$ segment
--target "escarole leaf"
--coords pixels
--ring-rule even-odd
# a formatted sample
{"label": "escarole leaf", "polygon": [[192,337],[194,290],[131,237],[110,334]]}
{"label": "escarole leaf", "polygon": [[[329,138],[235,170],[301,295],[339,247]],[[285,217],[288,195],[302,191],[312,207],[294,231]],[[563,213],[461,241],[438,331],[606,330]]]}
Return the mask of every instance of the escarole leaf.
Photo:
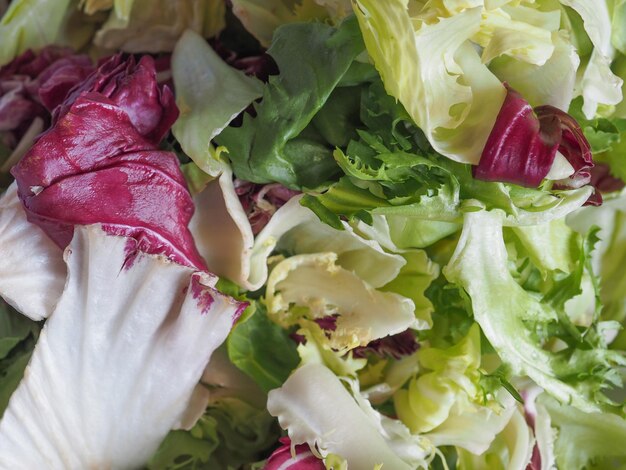
{"label": "escarole leaf", "polygon": [[338,29],[319,23],[285,25],[278,29],[268,53],[274,58],[280,71],[279,75],[271,77],[264,90],[262,102],[255,106],[256,118],[246,114],[241,128],[228,127],[217,137],[217,142],[227,148],[236,177],[257,183],[279,182],[290,188],[316,187],[328,180],[338,169],[332,157],[332,150],[318,140],[300,134],[327,100],[363,47],[356,21],[348,18]]}
{"label": "escarole leaf", "polygon": [[418,322],[414,315],[415,306],[411,300],[391,292],[384,292],[374,289],[355,274],[337,265],[337,253],[318,253],[292,256],[279,263],[273,270],[268,279],[267,284],[266,302],[270,318],[285,327],[295,325],[304,319],[314,320],[335,317],[334,328],[328,332],[328,343],[335,349],[345,351],[358,346],[366,346],[370,341],[390,335],[400,333],[409,328],[427,328],[426,322]]}
{"label": "escarole leaf", "polygon": [[611,20],[608,3],[604,1],[584,0],[560,0],[560,3],[573,9],[579,14],[584,23],[584,28],[593,46],[592,52],[582,78],[582,95],[584,99],[583,112],[588,119],[592,119],[596,114],[599,104],[615,105],[623,100],[621,88],[624,81],[611,71],[611,62],[614,57],[614,51],[611,42]]}
{"label": "escarole leaf", "polygon": [[[503,240],[502,225],[502,215],[495,212],[479,211],[465,214],[463,231],[457,248],[450,262],[443,270],[448,280],[461,286],[471,297],[473,314],[484,334],[503,360],[516,373],[526,374],[549,393],[561,401],[567,402],[584,411],[598,411],[604,398],[600,392],[609,383],[618,380],[613,369],[615,365],[624,363],[623,357],[618,353],[607,349],[602,337],[597,335],[592,324],[585,337],[564,314],[564,303],[581,292],[580,285],[584,266],[579,265],[571,274],[559,280],[551,291],[546,293],[543,299],[535,293],[529,292],[515,280],[508,268],[508,254]],[[572,346],[558,352],[553,352],[543,345],[554,333]],[[589,247],[593,240],[588,240],[581,248],[581,259],[578,263],[586,263]]]}
{"label": "escarole leaf", "polygon": [[[287,430],[293,444],[307,443],[315,454],[325,458],[332,454],[336,454],[346,460],[349,468],[368,469],[381,465],[394,469],[403,470],[428,467],[426,452],[419,437],[411,435],[402,424],[382,416],[361,399],[351,394],[336,375],[324,366],[317,364],[308,364],[296,370],[280,389],[271,391],[268,397],[268,411],[277,418],[282,428]],[[412,450],[411,454],[407,455],[406,449]],[[352,392],[358,395],[358,389]]]}
{"label": "escarole leaf", "polygon": [[421,128],[436,151],[454,160],[466,163],[477,163],[505,96],[505,89],[497,78],[488,70],[468,40],[479,31],[481,20],[481,8],[470,8],[450,18],[443,18],[433,24],[427,24],[411,18],[407,0],[394,0],[383,2],[371,0],[359,0],[353,3],[368,51],[382,77],[387,92],[401,102],[414,122]]}

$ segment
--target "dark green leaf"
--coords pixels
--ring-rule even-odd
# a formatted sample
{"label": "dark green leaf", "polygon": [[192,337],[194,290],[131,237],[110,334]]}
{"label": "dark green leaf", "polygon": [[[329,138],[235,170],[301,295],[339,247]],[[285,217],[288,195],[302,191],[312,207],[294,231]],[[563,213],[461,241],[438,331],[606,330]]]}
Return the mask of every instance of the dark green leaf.
{"label": "dark green leaf", "polygon": [[280,71],[279,75],[271,77],[265,88],[261,103],[256,106],[256,117],[245,115],[242,127],[227,127],[216,140],[227,147],[235,174],[240,178],[258,183],[279,182],[291,188],[315,188],[327,181],[337,170],[330,149],[306,140],[292,143],[307,126],[323,106],[348,70],[356,57],[364,48],[356,20],[352,18],[347,20],[337,29],[321,23],[305,23],[284,25],[276,30],[272,44],[268,52],[275,60]]}
{"label": "dark green leaf", "polygon": [[248,320],[236,326],[228,337],[227,344],[228,355],[232,363],[249,376],[266,392],[282,385],[293,369],[297,367],[299,359],[295,343],[282,328],[270,321],[267,317],[264,310],[259,308]]}

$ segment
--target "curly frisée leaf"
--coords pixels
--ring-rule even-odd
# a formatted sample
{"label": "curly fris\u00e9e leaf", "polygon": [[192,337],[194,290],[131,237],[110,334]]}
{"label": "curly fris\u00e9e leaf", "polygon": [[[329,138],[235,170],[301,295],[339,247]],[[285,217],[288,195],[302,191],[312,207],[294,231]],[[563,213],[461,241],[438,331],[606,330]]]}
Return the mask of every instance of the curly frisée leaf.
{"label": "curly fris\u00e9e leaf", "polygon": [[130,269],[124,269],[130,239],[107,235],[99,225],[78,228],[65,256],[69,272],[66,288],[55,310],[43,329],[24,379],[13,395],[0,425],[0,466],[8,468],[85,468],[94,465],[113,468],[138,466],[148,460],[170,428],[179,421],[213,351],[223,342],[242,307],[240,303],[201,283],[214,283],[216,279],[152,255],[138,255]]}
{"label": "curly fris\u00e9e leaf", "polygon": [[[583,411],[598,411],[603,400],[601,390],[610,382],[615,380],[613,368],[626,362],[620,353],[606,349],[601,338],[590,336],[584,347],[555,352],[543,347],[544,336],[553,325],[559,330],[571,333],[576,328],[562,313],[561,307],[564,301],[580,293],[579,286],[575,282],[579,274],[573,273],[562,281],[567,290],[560,293],[559,299],[545,297],[546,301],[527,291],[512,277],[508,265],[508,256],[502,233],[502,213],[480,211],[465,214],[463,231],[454,255],[443,271],[449,281],[463,287],[471,298],[474,317],[486,337],[505,363],[509,364],[514,372],[526,374],[549,393],[561,401],[566,402]],[[570,341],[582,346],[579,335],[574,335]]]}

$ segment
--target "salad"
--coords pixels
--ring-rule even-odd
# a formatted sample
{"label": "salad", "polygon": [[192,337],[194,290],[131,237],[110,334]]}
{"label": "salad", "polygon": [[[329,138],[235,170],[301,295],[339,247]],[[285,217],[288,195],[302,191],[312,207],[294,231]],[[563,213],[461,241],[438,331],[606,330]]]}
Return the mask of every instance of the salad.
{"label": "salad", "polygon": [[324,470],[517,469],[524,470],[626,468],[626,332],[626,0],[8,0],[0,6],[0,469],[87,468]]}

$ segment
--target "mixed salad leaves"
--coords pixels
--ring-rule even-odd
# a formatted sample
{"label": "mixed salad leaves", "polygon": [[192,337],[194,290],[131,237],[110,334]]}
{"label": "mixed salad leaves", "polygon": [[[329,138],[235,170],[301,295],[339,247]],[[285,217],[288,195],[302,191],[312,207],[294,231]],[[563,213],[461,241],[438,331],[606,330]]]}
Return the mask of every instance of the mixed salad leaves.
{"label": "mixed salad leaves", "polygon": [[0,295],[0,468],[290,469],[597,469],[625,467],[626,275],[626,1],[620,0],[152,0],[15,0],[0,3]]}

